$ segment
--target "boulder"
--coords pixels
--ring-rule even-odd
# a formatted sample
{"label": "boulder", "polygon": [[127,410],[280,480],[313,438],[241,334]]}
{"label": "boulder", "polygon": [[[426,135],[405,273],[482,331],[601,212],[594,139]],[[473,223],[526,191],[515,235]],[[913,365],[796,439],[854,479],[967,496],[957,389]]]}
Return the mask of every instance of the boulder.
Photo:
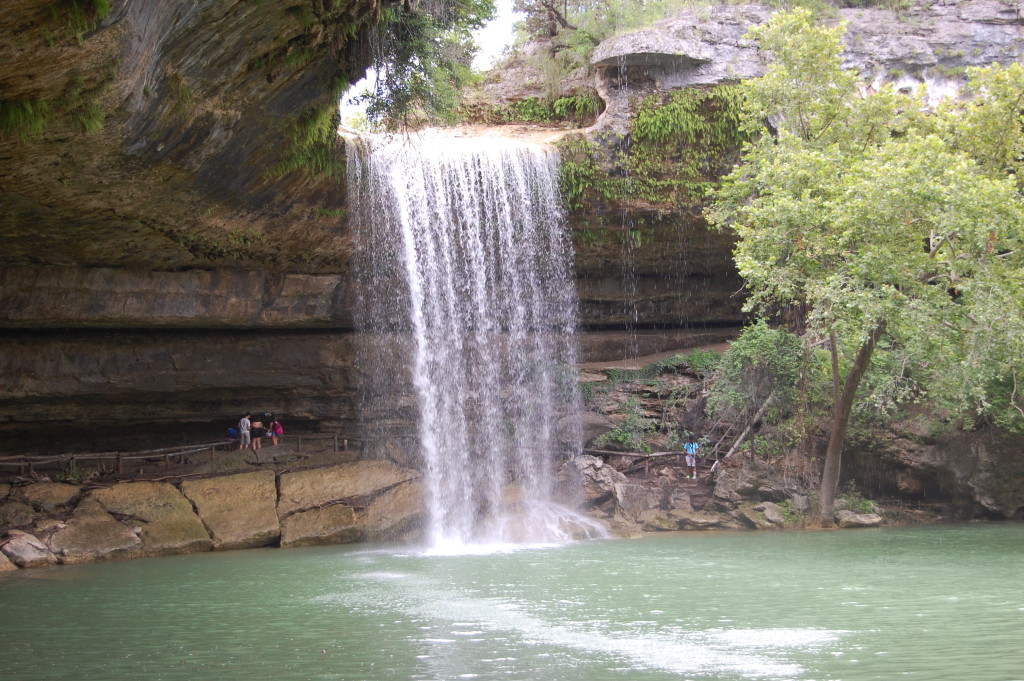
{"label": "boulder", "polygon": [[[989,427],[981,427],[971,432],[947,431],[938,439],[928,430],[937,426],[935,421],[921,418],[922,424],[907,421],[894,426],[891,433],[883,436],[880,445],[869,450],[853,450],[844,460],[844,473],[878,495],[907,497],[926,502],[948,504],[953,517],[961,519],[984,518],[1021,519],[1024,515],[1024,464],[1024,436]],[[857,507],[849,510],[861,511],[874,509]],[[842,509],[838,499],[836,509]]]}
{"label": "boulder", "polygon": [[273,471],[267,470],[196,480],[183,481],[181,491],[192,503],[211,536],[214,550],[239,549],[270,545],[276,542],[282,533],[277,513],[277,499],[276,476]]}
{"label": "boulder", "polygon": [[7,556],[0,552],[0,573],[8,572],[13,571],[18,569],[18,566],[16,565],[7,558]]}
{"label": "boulder", "polygon": [[63,564],[73,564],[120,558],[130,558],[142,554],[143,542],[132,528],[120,523],[112,516],[94,499],[87,499],[82,501],[67,522],[60,525],[47,541],[48,546]]}
{"label": "boulder", "polygon": [[292,547],[329,544],[349,543],[357,541],[362,536],[362,530],[357,521],[353,507],[337,504],[331,506],[293,513],[283,520],[280,527],[281,547]]}
{"label": "boulder", "polygon": [[667,500],[667,505],[670,510],[701,510],[694,507],[691,496],[690,489],[673,484],[670,488]]}
{"label": "boulder", "polygon": [[375,499],[365,512],[365,535],[369,541],[386,541],[409,540],[417,538],[426,515],[424,484],[418,480],[412,480],[388,491]]}
{"label": "boulder", "polygon": [[758,457],[731,457],[722,462],[728,464],[720,467],[720,471],[715,481],[714,496],[719,500],[734,504],[747,500],[764,500],[783,501],[791,497],[792,493],[786,480],[777,469]]}
{"label": "boulder", "polygon": [[211,549],[213,542],[189,502],[176,487],[165,483],[149,482],[129,482],[91,491],[87,497],[98,502],[104,509],[112,514],[126,516],[141,527],[142,555],[149,556],[180,554],[207,551]]}
{"label": "boulder", "polygon": [[355,505],[366,504],[382,492],[419,477],[419,473],[413,470],[401,468],[387,461],[360,461],[336,466],[281,474],[277,512],[283,518],[292,513],[340,500],[345,500]]}
{"label": "boulder", "polygon": [[877,527],[883,524],[884,520],[880,515],[873,513],[860,514],[849,510],[840,510],[835,515],[835,520],[838,526],[842,528],[856,528]]}
{"label": "boulder", "polygon": [[593,508],[613,499],[615,495],[615,485],[627,482],[626,476],[603,462],[600,458],[589,455],[577,455],[563,465],[559,471],[556,482],[556,501],[573,508],[588,507]]}
{"label": "boulder", "polygon": [[11,490],[11,485],[8,483],[0,483],[0,500],[5,499],[9,494]]}
{"label": "boulder", "polygon": [[57,559],[47,546],[35,536],[19,530],[10,530],[7,534],[7,538],[3,542],[0,551],[17,566],[22,568],[46,566],[57,563]]}
{"label": "boulder", "polygon": [[635,520],[640,520],[646,511],[655,511],[661,509],[663,495],[660,489],[653,489],[647,485],[631,483],[619,483],[614,485],[615,497],[618,509],[616,513],[625,515],[626,519]]}
{"label": "boulder", "polygon": [[34,511],[32,507],[22,502],[10,500],[0,503],[0,526],[5,527],[15,527],[27,525],[32,522],[34,515]]}
{"label": "boulder", "polygon": [[780,506],[772,502],[764,502],[754,507],[754,510],[761,512],[766,520],[773,525],[780,526],[784,525],[784,516]]}
{"label": "boulder", "polygon": [[80,495],[80,488],[74,485],[52,482],[40,482],[18,488],[14,492],[13,497],[32,506],[38,511],[47,512],[52,512],[55,508],[69,504]]}
{"label": "boulder", "polygon": [[732,516],[747,526],[761,530],[781,527],[782,521],[781,516],[781,512],[778,513],[778,522],[773,522],[764,511],[765,505],[762,503],[745,502],[738,505]]}

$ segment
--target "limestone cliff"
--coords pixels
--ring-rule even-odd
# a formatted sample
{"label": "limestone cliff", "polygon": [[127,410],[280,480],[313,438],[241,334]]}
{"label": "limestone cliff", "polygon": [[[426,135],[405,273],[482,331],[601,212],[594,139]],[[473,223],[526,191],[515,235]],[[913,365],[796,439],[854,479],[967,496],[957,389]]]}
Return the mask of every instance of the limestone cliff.
{"label": "limestone cliff", "polygon": [[[0,391],[0,431],[8,448],[105,447],[110,434],[174,437],[183,429],[217,434],[244,409],[283,411],[296,421],[329,426],[349,426],[355,404],[351,302],[356,287],[349,273],[344,224],[343,149],[323,126],[340,87],[361,75],[368,61],[368,32],[382,9],[380,0],[199,0],[185,4],[169,0],[9,0],[0,19],[0,233],[0,357],[5,381]],[[707,231],[696,199],[664,206],[630,197],[580,208],[572,213],[582,323],[589,329],[659,329],[735,323],[742,319],[729,237]],[[570,92],[595,88],[607,107],[588,138],[619,134],[646,95],[683,86],[728,81],[756,73],[762,59],[740,38],[748,26],[769,16],[766,8],[729,6],[682,13],[645,31],[609,40],[594,51],[594,84],[574,73]],[[843,15],[864,31],[852,33],[850,63],[891,77],[951,79],[965,64],[1021,58],[1021,2],[940,0],[900,16],[859,9]]]}
{"label": "limestone cliff", "polygon": [[343,189],[336,178],[317,179],[293,167],[298,133],[336,99],[337,90],[366,70],[365,34],[381,10],[376,0],[349,0],[336,9],[333,2],[202,0],[186,5],[168,0],[113,0],[104,18],[90,1],[11,0],[0,18],[0,57],[5,65],[0,80],[3,132],[0,136],[0,235],[4,237],[3,261],[67,266],[167,270],[220,265],[340,270],[335,215],[343,205]]}
{"label": "limestone cliff", "polygon": [[126,446],[134,436],[176,440],[190,429],[215,436],[245,408],[291,413],[293,423],[337,421],[350,413],[351,394],[342,367],[351,355],[342,331],[350,327],[344,236],[344,159],[331,122],[340,89],[363,74],[368,63],[368,35],[383,10],[379,0],[237,1],[93,0],[11,0],[0,18],[0,239],[0,320],[4,381],[0,425],[9,450]]}

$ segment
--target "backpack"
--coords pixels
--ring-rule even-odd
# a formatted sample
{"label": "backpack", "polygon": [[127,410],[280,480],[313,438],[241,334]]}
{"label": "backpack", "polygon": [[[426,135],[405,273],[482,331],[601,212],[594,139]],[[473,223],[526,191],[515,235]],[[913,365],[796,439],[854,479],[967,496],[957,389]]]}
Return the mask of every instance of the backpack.
{"label": "backpack", "polygon": [[278,436],[283,435],[284,430],[280,422],[275,422],[273,429],[273,434]]}

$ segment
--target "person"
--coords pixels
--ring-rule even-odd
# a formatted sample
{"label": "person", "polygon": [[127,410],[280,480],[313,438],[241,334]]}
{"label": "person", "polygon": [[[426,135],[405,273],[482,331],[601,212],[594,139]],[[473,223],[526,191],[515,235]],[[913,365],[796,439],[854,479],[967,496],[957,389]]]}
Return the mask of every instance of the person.
{"label": "person", "polygon": [[283,434],[283,427],[279,420],[274,415],[270,415],[268,429],[268,433],[272,440],[273,446],[277,446],[279,443],[279,439]]}
{"label": "person", "polygon": [[251,441],[251,420],[250,422],[251,413],[247,411],[240,420],[238,425],[239,441],[239,450],[240,450],[250,445]]}
{"label": "person", "polygon": [[252,448],[254,452],[261,449],[261,439],[266,433],[266,428],[264,422],[260,420],[252,421],[252,433],[251,437],[252,441]]}
{"label": "person", "polygon": [[686,467],[691,470],[691,479],[697,479],[697,473],[699,445],[695,438],[691,438],[684,446],[685,458]]}

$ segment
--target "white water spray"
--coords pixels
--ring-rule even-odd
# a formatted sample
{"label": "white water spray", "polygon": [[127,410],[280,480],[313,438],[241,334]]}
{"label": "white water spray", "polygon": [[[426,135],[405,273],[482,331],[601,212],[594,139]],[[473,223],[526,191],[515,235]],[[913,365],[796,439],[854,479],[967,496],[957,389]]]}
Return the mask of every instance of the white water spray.
{"label": "white water spray", "polygon": [[[390,377],[369,369],[371,388],[395,401],[396,385],[407,379],[414,388],[418,453],[428,494],[429,542],[441,552],[474,543],[562,541],[579,532],[579,520],[551,502],[552,472],[562,453],[555,424],[575,406],[575,349],[576,299],[571,276],[571,252],[557,189],[557,156],[553,150],[512,140],[450,137],[426,139],[365,139],[349,153],[349,190],[356,238],[362,332],[378,343],[406,349],[392,356]],[[395,378],[396,357],[403,373]]]}

